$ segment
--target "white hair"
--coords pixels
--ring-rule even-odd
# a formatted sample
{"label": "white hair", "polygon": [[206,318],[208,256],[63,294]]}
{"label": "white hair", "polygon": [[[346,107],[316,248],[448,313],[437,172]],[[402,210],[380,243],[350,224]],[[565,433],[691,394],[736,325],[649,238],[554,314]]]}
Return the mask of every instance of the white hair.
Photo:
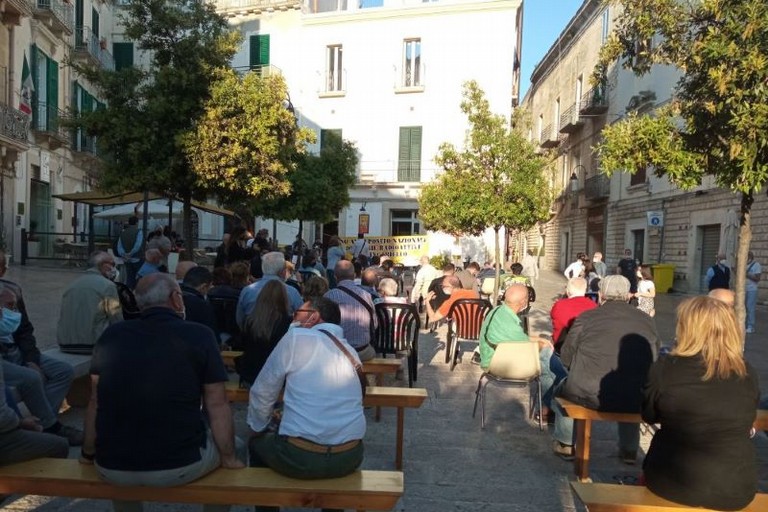
{"label": "white hair", "polygon": [[384,296],[389,297],[393,297],[397,296],[398,288],[398,284],[394,279],[390,278],[383,278],[380,282],[378,286],[378,291]]}
{"label": "white hair", "polygon": [[91,253],[88,259],[88,268],[96,268],[106,261],[114,259],[109,253],[102,251],[95,251]]}
{"label": "white hair", "polygon": [[142,278],[139,282],[134,292],[135,297],[138,307],[142,309],[159,306],[165,306],[174,290],[178,289],[178,285],[174,278],[168,274],[160,273],[155,273]]}
{"label": "white hair", "polygon": [[273,251],[262,256],[262,271],[264,275],[277,275],[285,269],[285,257],[282,252]]}
{"label": "white hair", "polygon": [[587,288],[587,283],[586,279],[580,277],[576,277],[568,280],[566,289],[568,297],[578,297],[585,296]]}
{"label": "white hair", "polygon": [[630,283],[628,279],[621,275],[611,275],[603,278],[600,282],[600,295],[604,301],[618,301],[625,302],[629,299]]}

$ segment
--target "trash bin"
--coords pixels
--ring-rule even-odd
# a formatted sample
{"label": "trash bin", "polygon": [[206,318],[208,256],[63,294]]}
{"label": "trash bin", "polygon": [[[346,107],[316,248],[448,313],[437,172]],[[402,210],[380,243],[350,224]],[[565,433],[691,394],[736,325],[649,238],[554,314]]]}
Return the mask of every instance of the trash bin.
{"label": "trash bin", "polygon": [[655,288],[657,293],[668,293],[673,288],[674,280],[674,275],[675,265],[664,263],[652,265],[653,276]]}

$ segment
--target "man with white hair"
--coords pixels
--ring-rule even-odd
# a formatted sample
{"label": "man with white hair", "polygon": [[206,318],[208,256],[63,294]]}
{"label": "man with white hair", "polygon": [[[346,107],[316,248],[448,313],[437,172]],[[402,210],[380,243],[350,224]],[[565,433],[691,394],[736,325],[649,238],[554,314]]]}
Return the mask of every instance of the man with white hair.
{"label": "man with white hair", "polygon": [[60,314],[57,329],[57,339],[62,352],[81,354],[91,354],[98,339],[106,328],[110,325],[123,320],[122,310],[117,289],[114,283],[117,273],[113,256],[103,251],[95,251],[88,259],[89,268],[85,273],[70,284],[65,290],[62,297]]}
{"label": "man with white hair", "polygon": [[263,277],[257,281],[246,287],[241,291],[236,310],[236,320],[238,325],[243,328],[245,320],[250,314],[253,309],[259,294],[268,281],[274,280],[278,280],[284,283],[290,304],[289,312],[291,315],[297,310],[301,308],[303,301],[299,292],[294,288],[285,284],[287,274],[285,258],[282,252],[273,251],[262,256],[261,261]]}
{"label": "man with white hair", "polygon": [[566,292],[567,298],[560,299],[553,305],[550,314],[552,322],[552,342],[556,346],[563,341],[561,337],[567,333],[576,318],[585,311],[596,308],[597,304],[590,299],[585,297],[587,286],[586,279],[579,277],[569,279],[566,288]]}
{"label": "man with white hair", "polygon": [[429,257],[425,255],[420,258],[421,267],[416,274],[414,284],[411,293],[411,302],[416,303],[420,301],[425,301],[429,292],[429,287],[433,280],[440,276],[440,272],[433,266],[430,263]]}
{"label": "man with white hair", "polygon": [[[641,409],[642,389],[645,383],[649,367],[657,357],[661,345],[653,318],[628,303],[630,283],[624,276],[612,275],[600,280],[601,307],[584,312],[575,319],[561,349],[561,361],[569,371],[568,375],[555,390],[555,394],[590,409],[613,412],[639,413]],[[555,400],[551,404],[556,414],[553,449],[554,453],[566,460],[574,459],[574,441],[573,420],[567,417]],[[619,441],[619,457],[627,464],[634,464],[639,446],[639,424],[619,423],[618,427]]]}
{"label": "man with white hair", "polygon": [[137,280],[148,275],[156,273],[164,272],[161,267],[163,262],[163,256],[161,251],[157,249],[150,249],[145,251],[144,262],[137,273]]}
{"label": "man with white hair", "polygon": [[[173,276],[157,272],[140,280],[135,292],[137,302],[142,311],[140,318],[110,326],[98,340],[91,366],[91,394],[85,418],[85,436],[80,461],[84,464],[94,464],[102,479],[117,485],[167,487],[189,483],[220,467],[235,469],[245,467],[235,454],[234,423],[225,388],[228,377],[214,334],[208,327],[184,320],[184,303],[181,291]],[[141,503],[133,501],[113,501],[116,512],[141,511]],[[228,507],[206,505],[204,511],[228,510]]]}

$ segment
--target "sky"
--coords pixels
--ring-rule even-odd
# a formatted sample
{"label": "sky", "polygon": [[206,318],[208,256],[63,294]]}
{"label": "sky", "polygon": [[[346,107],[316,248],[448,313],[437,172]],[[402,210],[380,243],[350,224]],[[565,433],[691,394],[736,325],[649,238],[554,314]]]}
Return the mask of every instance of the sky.
{"label": "sky", "polygon": [[522,49],[521,90],[520,99],[524,97],[529,87],[531,74],[536,66],[576,12],[584,0],[524,0],[523,38]]}

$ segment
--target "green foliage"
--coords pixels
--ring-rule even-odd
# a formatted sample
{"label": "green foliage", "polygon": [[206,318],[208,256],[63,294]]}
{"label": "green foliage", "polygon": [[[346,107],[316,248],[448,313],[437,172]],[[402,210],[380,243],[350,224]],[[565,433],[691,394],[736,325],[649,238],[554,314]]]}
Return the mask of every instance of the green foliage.
{"label": "green foliage", "polygon": [[196,175],[191,173],[183,142],[185,136],[202,113],[212,85],[219,78],[221,70],[227,67],[239,44],[239,34],[230,31],[224,18],[216,14],[212,4],[190,0],[171,2],[163,0],[129,0],[124,11],[125,35],[151,58],[145,70],[135,68],[110,71],[75,63],[73,67],[99,90],[99,96],[106,101],[106,108],[90,113],[80,113],[73,123],[98,137],[99,149],[105,160],[99,188],[111,191],[145,189],[161,193],[174,193],[186,198],[199,194]]}
{"label": "green foliage", "polygon": [[442,254],[433,256],[429,258],[430,264],[437,269],[440,270],[447,264],[452,262],[450,255],[444,253]]}
{"label": "green foliage", "polygon": [[551,194],[545,174],[550,162],[545,155],[536,154],[534,145],[522,134],[523,118],[515,119],[511,129],[503,116],[493,114],[483,92],[475,82],[467,82],[464,87],[461,109],[468,117],[470,127],[463,151],[447,143],[442,144],[435,160],[444,170],[432,183],[423,186],[420,197],[420,216],[427,229],[439,230],[455,235],[467,234],[478,235],[488,227],[526,230],[547,217]]}
{"label": "green foliage", "polygon": [[355,183],[358,160],[357,150],[354,144],[331,133],[326,136],[324,145],[319,154],[303,154],[298,157],[296,166],[287,175],[291,190],[289,195],[272,202],[266,202],[262,207],[264,213],[281,220],[291,220],[329,222],[337,216],[340,210],[349,204],[349,188]]}
{"label": "green foliage", "polygon": [[[616,59],[622,59],[623,66],[639,74],[649,72],[651,63],[674,65],[683,71],[672,107],[659,112],[656,118],[630,116],[604,131],[604,141],[598,147],[604,172],[627,170],[631,172],[642,166],[655,165],[657,174],[667,174],[672,182],[687,189],[699,184],[704,175],[712,175],[719,186],[741,194],[740,223],[736,278],[736,305],[740,318],[744,318],[744,288],[747,253],[751,240],[751,209],[755,194],[764,186],[768,177],[768,35],[768,12],[764,0],[636,0],[622,3],[624,11],[617,19],[617,30],[603,49],[593,79],[603,82],[607,70]],[[645,50],[644,59],[635,59],[639,41],[654,35],[656,46]]]}
{"label": "green foliage", "polygon": [[283,105],[288,94],[284,79],[277,74],[263,78],[256,73],[250,72],[241,77],[232,70],[226,70],[212,88],[210,100],[206,104],[205,111],[191,132],[183,139],[198,188],[219,195],[225,204],[250,210],[264,201],[288,195],[291,189],[287,176],[297,169],[297,156],[304,151],[305,145],[313,139],[314,133],[307,129],[298,129],[294,114]]}

